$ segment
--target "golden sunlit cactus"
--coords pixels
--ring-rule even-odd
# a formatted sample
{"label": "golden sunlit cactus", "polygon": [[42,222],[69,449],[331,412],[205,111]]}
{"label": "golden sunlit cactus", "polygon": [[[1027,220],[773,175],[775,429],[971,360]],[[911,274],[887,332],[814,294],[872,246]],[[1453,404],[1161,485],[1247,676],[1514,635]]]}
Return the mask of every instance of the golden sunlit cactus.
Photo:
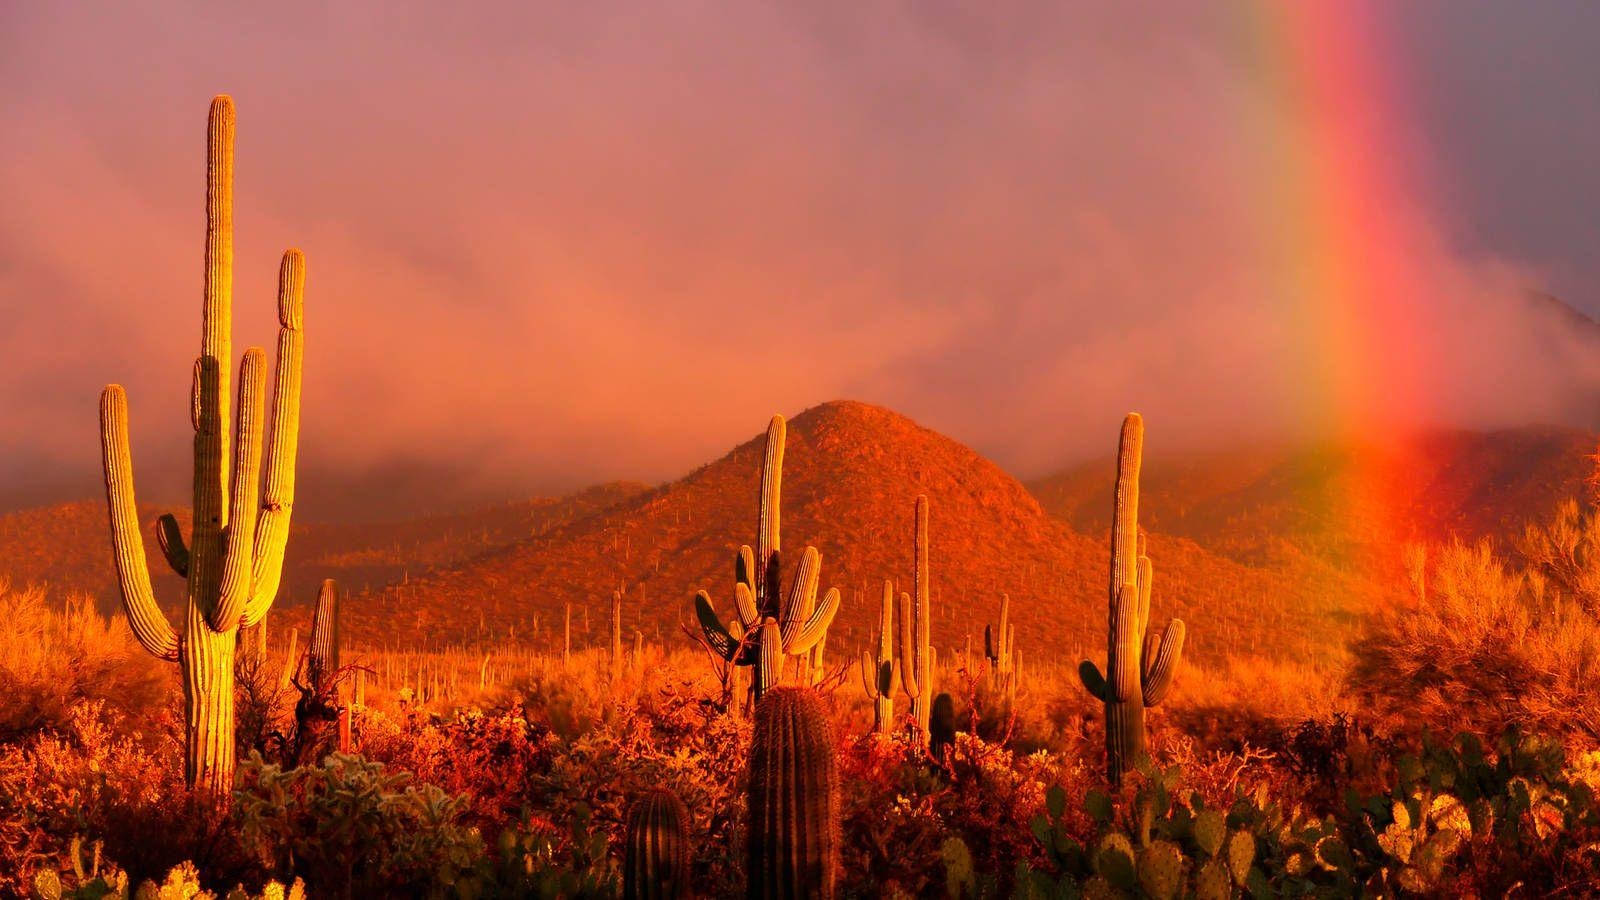
{"label": "golden sunlit cactus", "polygon": [[1000,618],[998,629],[986,624],[984,633],[985,647],[985,656],[989,663],[992,686],[1004,699],[1007,704],[1014,702],[1018,682],[1020,655],[1015,648],[1015,626],[1009,622],[1009,596],[1002,595]]}
{"label": "golden sunlit cactus", "polygon": [[1186,632],[1183,621],[1173,619],[1159,636],[1148,631],[1153,566],[1145,551],[1145,538],[1138,531],[1138,499],[1143,437],[1142,418],[1133,412],[1123,422],[1119,446],[1111,539],[1112,549],[1109,612],[1108,662],[1105,676],[1089,659],[1080,663],[1080,678],[1088,691],[1105,704],[1107,731],[1106,742],[1108,779],[1117,784],[1146,750],[1144,709],[1158,705],[1169,691],[1180,659]]}
{"label": "golden sunlit cactus", "polygon": [[935,696],[936,653],[931,644],[931,630],[932,612],[930,599],[928,533],[929,501],[925,494],[916,498],[914,521],[914,574],[913,595],[901,594],[896,654],[900,672],[900,680],[911,702],[911,713],[919,728],[919,740],[927,742],[932,702]]}
{"label": "golden sunlit cactus", "polygon": [[874,703],[874,733],[887,734],[893,729],[894,697],[900,680],[898,661],[894,658],[893,637],[893,614],[895,599],[892,582],[886,580],[881,603],[877,635],[877,654],[863,650],[861,665],[862,682],[867,695]]}
{"label": "golden sunlit cactus", "polygon": [[232,187],[235,114],[231,98],[219,95],[211,105],[208,128],[206,263],[201,356],[195,361],[189,414],[194,431],[193,535],[187,548],[174,518],[163,516],[158,533],[165,558],[187,581],[187,606],[181,632],[171,626],[155,599],[137,516],[129,443],[127,397],[121,385],[107,385],[101,397],[101,436],[114,556],[123,603],[134,634],[149,653],[180,664],[186,703],[185,777],[190,785],[218,802],[227,803],[234,778],[234,661],[238,629],[260,623],[276,597],[292,512],[301,387],[304,261],[298,249],[285,252],[279,272],[276,386],[265,456],[265,490],[261,484],[266,393],[264,352],[258,348],[247,349],[240,366],[235,431],[229,433],[230,408],[232,236]]}
{"label": "golden sunlit cactus", "polygon": [[816,598],[821,567],[820,554],[813,546],[805,549],[787,595],[783,595],[780,568],[780,513],[782,465],[786,435],[785,419],[776,414],[769,424],[762,471],[757,544],[754,550],[748,545],[741,547],[736,562],[735,596],[739,639],[721,620],[706,590],[699,591],[694,602],[706,647],[733,666],[754,666],[753,693],[757,704],[765,691],[783,682],[787,656],[798,657],[796,683],[812,684],[814,669],[820,667],[820,646],[841,602],[838,588],[831,588],[819,604]]}

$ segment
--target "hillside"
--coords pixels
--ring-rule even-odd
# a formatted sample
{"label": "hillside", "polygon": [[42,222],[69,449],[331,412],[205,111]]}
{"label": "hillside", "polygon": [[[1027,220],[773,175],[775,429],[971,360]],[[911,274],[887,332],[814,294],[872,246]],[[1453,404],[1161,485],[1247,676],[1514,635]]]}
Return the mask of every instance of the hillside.
{"label": "hillside", "polygon": [[[464,559],[598,512],[647,489],[643,484],[620,482],[590,488],[568,496],[525,500],[471,512],[378,523],[324,523],[293,521],[281,601],[287,605],[311,602],[322,579],[332,577],[354,590],[374,588],[405,579],[407,572]],[[0,514],[0,574],[18,585],[47,584],[64,592],[90,594],[107,610],[118,602],[104,500],[89,500]],[[146,506],[140,509],[144,535],[157,595],[174,602],[182,594],[182,582],[165,563],[156,544],[154,522],[164,510]],[[175,512],[187,534],[189,526],[187,510]]]}
{"label": "hillside", "polygon": [[[1339,563],[1372,549],[1381,516],[1403,524],[1398,539],[1488,538],[1504,545],[1516,537],[1530,518],[1543,518],[1563,499],[1585,496],[1584,481],[1592,469],[1597,437],[1585,431],[1552,427],[1533,427],[1486,432],[1440,431],[1424,433],[1387,447],[1322,445],[1305,447],[1265,445],[1186,458],[1153,451],[1147,458],[1143,477],[1144,519],[1150,529],[1186,537],[1215,552],[1252,565],[1277,564],[1286,553],[1305,552]],[[1093,533],[1108,527],[1110,458],[1028,484],[1045,509],[1076,529]]]}
{"label": "hillside", "polygon": [[[852,652],[865,642],[875,620],[875,599],[885,577],[909,587],[913,501],[918,492],[930,495],[935,642],[947,649],[961,646],[970,634],[980,643],[984,623],[996,613],[1001,592],[1009,593],[1024,654],[1070,658],[1104,644],[1107,553],[1102,538],[1079,534],[1048,515],[1022,485],[976,452],[888,410],[853,402],[834,402],[808,410],[790,421],[783,483],[782,540],[790,555],[810,543],[823,554],[823,586],[839,586],[846,596],[829,648]],[[559,648],[564,605],[574,604],[574,645],[603,643],[611,592],[626,585],[624,629],[642,631],[650,639],[679,641],[693,591],[704,586],[724,606],[731,604],[733,560],[739,544],[753,541],[763,437],[758,435],[706,467],[596,515],[353,602],[356,634],[381,635],[381,644],[487,642],[511,637]],[[1282,577],[1225,560],[1188,541],[1155,535],[1150,543],[1157,570],[1155,618],[1189,615],[1197,658],[1256,644],[1290,652],[1307,644],[1333,601],[1306,598]],[[1242,625],[1261,622],[1288,636],[1269,641]],[[1116,423],[1107,424],[1107,444],[1115,442]]]}

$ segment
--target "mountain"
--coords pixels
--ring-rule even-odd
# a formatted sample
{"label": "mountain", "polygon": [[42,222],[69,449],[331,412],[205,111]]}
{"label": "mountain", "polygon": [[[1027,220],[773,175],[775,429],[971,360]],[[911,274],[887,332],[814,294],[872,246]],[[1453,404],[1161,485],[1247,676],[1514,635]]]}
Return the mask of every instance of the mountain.
{"label": "mountain", "polygon": [[[1586,497],[1585,480],[1594,469],[1595,433],[1559,427],[1528,427],[1484,432],[1444,430],[1416,434],[1386,446],[1325,443],[1311,446],[1267,445],[1187,457],[1149,453],[1143,472],[1141,502],[1144,523],[1153,530],[1187,538],[1210,550],[1249,565],[1268,565],[1297,550],[1342,563],[1370,550],[1381,534],[1397,540],[1489,539],[1504,547],[1516,539],[1528,520],[1545,518],[1564,499]],[[1111,497],[1106,478],[1112,464],[1109,458],[1029,483],[1029,487],[1047,511],[1079,530],[1094,532],[1108,527]],[[1403,524],[1393,532],[1380,529],[1381,519]]]}
{"label": "mountain", "polygon": [[[1108,552],[1104,535],[1079,533],[1048,514],[1022,484],[970,449],[886,409],[855,402],[832,402],[805,411],[789,422],[780,518],[788,579],[799,549],[813,544],[822,555],[822,587],[839,586],[846,598],[828,646],[836,652],[855,652],[875,627],[877,603],[885,577],[910,590],[914,498],[921,492],[930,496],[930,550],[935,642],[945,651],[981,639],[984,622],[996,617],[1001,593],[1009,593],[1020,647],[1033,657],[1067,658],[1104,645]],[[603,644],[607,640],[610,595],[625,585],[624,630],[640,630],[653,641],[687,641],[681,634],[695,589],[707,588],[726,615],[731,608],[733,562],[740,543],[753,543],[764,434],[759,434],[713,463],[601,513],[517,542],[465,562],[439,567],[404,584],[353,601],[351,634],[382,635],[381,643],[488,643],[512,637],[551,649],[561,646],[564,606],[573,604],[575,647]],[[1194,653],[1203,659],[1251,645],[1302,653],[1331,609],[1280,575],[1240,565],[1184,539],[1154,535],[1150,542],[1156,570],[1154,619],[1190,616]],[[1117,422],[1106,426],[1107,443],[1115,445]]]}
{"label": "mountain", "polygon": [[[469,512],[376,523],[339,523],[293,522],[280,603],[291,606],[312,601],[321,579],[333,577],[352,590],[373,589],[405,579],[407,572],[472,556],[596,513],[647,489],[643,484],[620,482],[593,487],[568,496],[525,500]],[[118,600],[104,500],[58,504],[0,515],[0,574],[18,585],[46,584],[68,593],[86,593],[96,598],[103,609],[114,609]],[[141,506],[146,548],[157,596],[175,602],[182,594],[182,582],[166,565],[155,542],[155,520],[163,510]],[[189,528],[188,511],[176,511],[186,535]]]}

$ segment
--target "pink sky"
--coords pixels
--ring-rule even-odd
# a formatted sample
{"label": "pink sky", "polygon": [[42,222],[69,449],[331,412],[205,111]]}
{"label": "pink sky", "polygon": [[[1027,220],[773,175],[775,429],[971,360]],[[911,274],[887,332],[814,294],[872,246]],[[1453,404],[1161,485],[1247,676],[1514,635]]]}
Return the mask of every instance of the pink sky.
{"label": "pink sky", "polygon": [[[215,92],[238,102],[236,345],[271,343],[273,274],[284,246],[308,254],[304,468],[311,484],[344,484],[388,515],[411,497],[379,492],[385,480],[409,486],[422,504],[550,491],[613,478],[671,479],[759,431],[768,416],[844,396],[888,405],[968,443],[1024,477],[1109,451],[1121,412],[1143,410],[1155,447],[1316,430],[1309,336],[1281,269],[1294,263],[1259,238],[1270,191],[1259,166],[1292,116],[1243,4],[1175,4],[1144,15],[1105,5],[1018,4],[984,17],[953,4],[684,4],[629,8],[614,4],[498,4],[467,15],[402,3],[287,4],[248,16],[177,3],[124,8],[9,3],[0,13],[0,197],[0,359],[0,506],[96,495],[96,393],[106,381],[128,386],[142,498],[181,501],[186,478],[188,368],[199,340],[205,107]],[[1422,222],[1414,263],[1426,286],[1417,306],[1439,325],[1425,382],[1437,422],[1476,425],[1550,421],[1595,423],[1595,348],[1517,299],[1524,290],[1555,291],[1581,309],[1600,307],[1577,234],[1594,222],[1594,179],[1550,187],[1596,149],[1600,111],[1573,107],[1573,73],[1594,75],[1561,4],[1529,20],[1493,25],[1473,6],[1447,27],[1396,20],[1385,35],[1411,83],[1391,86],[1402,126],[1387,146],[1417,178],[1383,203]],[[1567,122],[1543,147],[1476,139],[1458,108]],[[1455,85],[1447,77],[1537,47],[1555,58],[1534,84]],[[1505,121],[1541,139],[1541,119]]]}

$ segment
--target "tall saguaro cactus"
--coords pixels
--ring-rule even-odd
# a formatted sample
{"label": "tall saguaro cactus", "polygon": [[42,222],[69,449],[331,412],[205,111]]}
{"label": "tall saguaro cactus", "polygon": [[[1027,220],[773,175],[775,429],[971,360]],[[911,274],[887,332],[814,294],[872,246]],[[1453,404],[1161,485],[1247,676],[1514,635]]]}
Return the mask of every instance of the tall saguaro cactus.
{"label": "tall saguaro cactus", "polygon": [[927,495],[919,495],[916,500],[914,518],[914,597],[901,594],[897,655],[899,661],[901,682],[911,702],[911,711],[920,731],[921,740],[927,741],[932,703],[935,696],[936,653],[931,644],[931,621],[933,616],[930,599],[928,530],[929,504]]}
{"label": "tall saguaro cactus", "polygon": [[833,898],[838,868],[840,799],[838,767],[831,724],[823,697],[809,686],[790,686],[773,688],[757,705],[750,753],[747,829],[747,896],[753,900],[788,900],[792,898]]}
{"label": "tall saguaro cactus", "polygon": [[[787,594],[783,593],[780,563],[780,512],[782,467],[787,427],[782,415],[775,415],[769,424],[761,480],[757,544],[754,550],[748,545],[741,547],[735,563],[736,630],[725,627],[707,591],[699,591],[694,604],[706,645],[733,666],[754,666],[753,693],[757,703],[765,692],[783,681],[787,656],[799,657],[797,683],[811,684],[811,669],[820,664],[820,647],[842,600],[838,588],[831,588],[819,604],[816,599],[821,565],[820,553],[813,547],[806,547]],[[734,638],[733,631],[742,630],[742,637]]]}
{"label": "tall saguaro cactus", "polygon": [[1146,750],[1144,709],[1158,705],[1169,691],[1180,660],[1186,632],[1184,622],[1174,618],[1159,636],[1148,631],[1153,565],[1144,551],[1144,539],[1138,529],[1139,476],[1142,459],[1143,423],[1138,413],[1130,413],[1123,422],[1119,444],[1111,539],[1108,658],[1104,677],[1092,661],[1084,660],[1079,669],[1082,682],[1091,695],[1105,703],[1107,768],[1109,780],[1117,784]]}
{"label": "tall saguaro cactus", "polygon": [[885,580],[877,633],[878,645],[876,655],[869,651],[862,651],[861,676],[866,695],[874,701],[874,733],[887,735],[893,727],[894,707],[894,696],[900,680],[899,665],[895,658],[893,645],[894,635],[893,616],[895,597],[892,582]]}
{"label": "tall saguaro cactus", "polygon": [[240,366],[236,425],[229,434],[230,404],[232,256],[232,189],[235,112],[231,98],[221,95],[212,101],[208,126],[207,229],[201,356],[195,361],[190,408],[194,437],[193,531],[187,548],[173,520],[163,520],[160,535],[165,557],[187,581],[186,611],[181,632],[170,624],[155,599],[138,521],[129,445],[127,397],[121,385],[107,385],[101,397],[101,438],[114,556],[125,610],[137,640],[154,656],[178,662],[183,676],[186,722],[185,774],[189,785],[219,801],[227,802],[235,774],[234,660],[238,630],[261,622],[277,593],[293,504],[303,355],[303,257],[297,249],[285,252],[279,271],[276,388],[263,464],[265,365],[261,348],[247,349]]}

